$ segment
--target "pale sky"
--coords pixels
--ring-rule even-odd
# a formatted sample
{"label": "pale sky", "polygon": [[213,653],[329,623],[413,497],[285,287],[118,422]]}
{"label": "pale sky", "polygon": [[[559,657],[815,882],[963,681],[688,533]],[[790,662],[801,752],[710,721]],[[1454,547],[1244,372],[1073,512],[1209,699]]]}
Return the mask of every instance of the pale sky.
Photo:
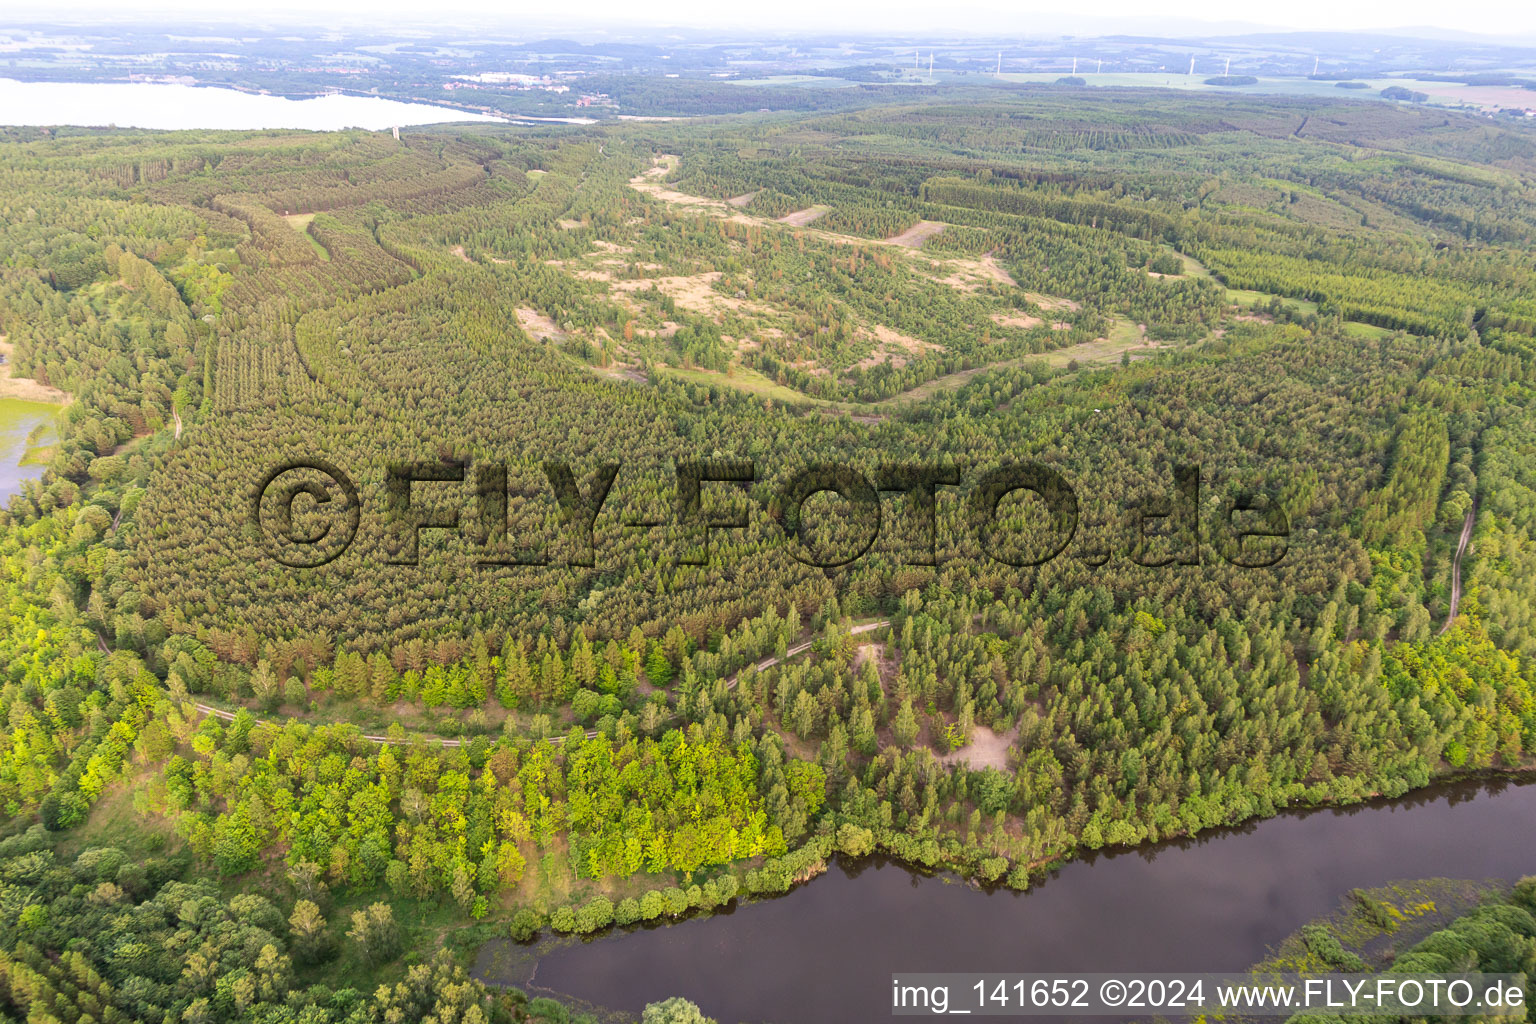
{"label": "pale sky", "polygon": [[1536,3],[1513,0],[1468,0],[1450,5],[1443,0],[1289,0],[1264,4],[1235,5],[1228,0],[1060,0],[1045,3],[998,0],[841,0],[782,0],[724,3],[719,0],[589,0],[561,5],[510,0],[326,0],[274,0],[264,3],[228,3],[214,7],[201,0],[59,0],[25,12],[13,7],[8,20],[42,21],[58,16],[120,20],[164,14],[202,22],[224,21],[262,23],[297,19],[312,25],[329,21],[443,25],[455,22],[528,29],[585,28],[584,36],[607,25],[620,32],[637,25],[726,29],[739,28],[788,34],[822,31],[877,33],[938,31],[971,38],[993,32],[1017,35],[1118,34],[1174,35],[1206,31],[1246,31],[1258,28],[1353,30],[1428,26],[1507,39],[1536,37]]}

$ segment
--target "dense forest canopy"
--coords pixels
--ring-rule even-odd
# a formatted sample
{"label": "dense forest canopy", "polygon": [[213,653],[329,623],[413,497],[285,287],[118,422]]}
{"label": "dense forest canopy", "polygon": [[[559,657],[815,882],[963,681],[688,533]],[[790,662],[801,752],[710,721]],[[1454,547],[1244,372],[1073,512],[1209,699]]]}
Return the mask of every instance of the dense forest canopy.
{"label": "dense forest canopy", "polygon": [[[593,931],[707,910],[809,878],[834,854],[887,853],[1017,888],[1075,852],[1197,832],[1297,805],[1400,794],[1451,773],[1529,768],[1536,749],[1532,374],[1536,351],[1536,137],[1528,128],[1380,104],[1024,91],[959,105],[924,96],[833,112],[566,129],[444,128],[390,134],[9,132],[0,138],[0,321],[14,374],[68,391],[45,475],[11,498],[0,528],[7,605],[0,770],[4,1008],[29,1020],[393,1020],[454,998],[488,1019],[560,1019],[560,1007],[470,991],[451,959],[390,968],[401,948],[438,937]],[[1071,489],[1073,528],[1046,507],[1055,487],[989,489],[998,469]],[[867,489],[797,493],[807,467],[831,467]],[[331,986],[335,958],[389,988]],[[218,892],[245,892],[235,912],[200,910]],[[289,468],[277,518],[261,489]]]}

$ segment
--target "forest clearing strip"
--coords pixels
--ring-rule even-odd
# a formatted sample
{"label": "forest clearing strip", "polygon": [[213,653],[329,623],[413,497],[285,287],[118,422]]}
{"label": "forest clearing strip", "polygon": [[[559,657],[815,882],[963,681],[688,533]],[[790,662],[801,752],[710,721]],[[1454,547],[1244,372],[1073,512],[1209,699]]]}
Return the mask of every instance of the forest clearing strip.
{"label": "forest clearing strip", "polygon": [[[814,642],[812,638],[788,648],[782,658],[776,655],[762,660],[749,667],[762,671],[810,649]],[[234,721],[238,713],[223,710],[194,700],[192,707],[203,714],[208,715],[227,721]],[[379,745],[409,745],[420,740],[409,737],[398,739],[376,734],[364,734],[361,738]],[[849,635],[856,635],[869,632],[890,625],[890,619],[883,619],[849,628]],[[457,748],[463,746],[466,741],[458,739],[437,738],[424,741],[430,743],[435,742],[445,748]],[[742,669],[726,679],[726,689],[731,690],[737,686]],[[545,737],[549,743],[559,745],[565,741],[566,735]],[[586,739],[594,739],[601,735],[601,730],[591,729],[584,732]],[[110,653],[105,639],[98,634],[98,642],[103,653]],[[254,725],[272,725],[277,723],[256,719]]]}

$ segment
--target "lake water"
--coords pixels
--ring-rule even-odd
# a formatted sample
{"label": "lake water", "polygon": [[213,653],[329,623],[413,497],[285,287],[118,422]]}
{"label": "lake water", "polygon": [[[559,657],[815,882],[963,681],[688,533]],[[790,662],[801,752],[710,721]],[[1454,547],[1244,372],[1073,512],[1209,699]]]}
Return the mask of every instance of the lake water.
{"label": "lake water", "polygon": [[[550,950],[537,963],[532,989],[569,995],[636,1016],[646,1003],[681,994],[721,1021],[842,1024],[888,1017],[890,976],[895,972],[1176,971],[1244,971],[1303,923],[1334,910],[1347,891],[1415,877],[1516,878],[1536,871],[1536,783],[1447,786],[1400,800],[1296,813],[1194,839],[1073,861],[1028,893],[978,891],[952,878],[924,876],[887,861],[834,866],[826,875],[779,898],[739,906],[730,912],[674,925],[614,933]],[[477,974],[495,981],[499,942],[483,948]]]}
{"label": "lake water", "polygon": [[41,462],[23,463],[27,450],[27,437],[37,425],[51,423],[60,410],[61,406],[9,398],[0,398],[0,508],[6,504],[11,496],[21,492],[22,481],[41,477],[45,467]]}
{"label": "lake water", "polygon": [[237,130],[276,129],[336,130],[353,127],[380,131],[391,127],[465,121],[502,121],[495,117],[443,107],[362,96],[334,95],[298,100],[275,96],[250,94],[230,89],[151,83],[93,83],[25,82],[0,78],[0,124],[41,126],[54,125],[109,126],[170,130],[215,128]]}

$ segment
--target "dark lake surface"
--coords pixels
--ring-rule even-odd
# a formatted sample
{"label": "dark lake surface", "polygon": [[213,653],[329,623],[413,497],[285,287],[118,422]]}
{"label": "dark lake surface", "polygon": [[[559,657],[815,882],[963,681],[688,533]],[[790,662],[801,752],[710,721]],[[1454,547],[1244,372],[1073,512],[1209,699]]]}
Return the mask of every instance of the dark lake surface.
{"label": "dark lake surface", "polygon": [[[1496,782],[1448,785],[1402,799],[1294,813],[1197,838],[1074,861],[1028,892],[981,892],[950,877],[921,875],[894,863],[873,860],[842,866],[780,898],[742,905],[727,913],[651,929],[620,931],[553,949],[538,961],[531,987],[637,1015],[646,1003],[682,994],[723,1023],[832,1024],[887,1019],[892,972],[1181,971],[1244,971],[1301,924],[1335,909],[1347,890],[1411,878],[1513,878],[1536,873],[1536,785]],[[496,942],[482,950],[479,974],[495,981]]]}

